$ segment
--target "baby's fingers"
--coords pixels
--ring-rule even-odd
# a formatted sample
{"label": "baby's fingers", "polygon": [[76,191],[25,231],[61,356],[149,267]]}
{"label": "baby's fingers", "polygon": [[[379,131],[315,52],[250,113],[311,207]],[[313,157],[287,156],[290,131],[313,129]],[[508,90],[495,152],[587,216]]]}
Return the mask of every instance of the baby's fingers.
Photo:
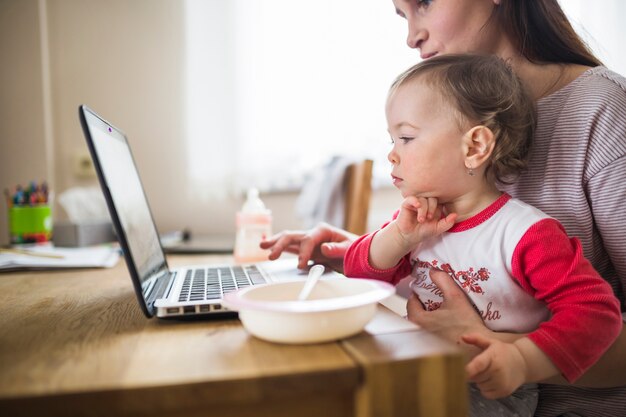
{"label": "baby's fingers", "polygon": [[421,197],[416,197],[417,205],[416,203],[417,213],[417,221],[420,223],[426,222],[427,220],[432,218],[432,214],[430,211],[429,199]]}
{"label": "baby's fingers", "polygon": [[409,210],[413,212],[417,212],[421,204],[417,197],[411,196],[404,199],[401,204],[401,209],[404,209]]}
{"label": "baby's fingers", "polygon": [[440,219],[437,223],[437,233],[442,233],[447,231],[453,227],[455,223],[457,217],[457,213],[452,213],[447,216]]}
{"label": "baby's fingers", "polygon": [[438,202],[437,198],[431,198],[433,197],[425,199],[427,200],[428,209],[427,212],[427,219],[430,220],[437,218],[437,213],[439,205]]}
{"label": "baby's fingers", "polygon": [[465,367],[466,374],[468,379],[472,382],[481,383],[485,382],[488,377],[485,373],[488,369],[491,363],[491,359],[490,355],[485,353],[481,353],[473,358]]}

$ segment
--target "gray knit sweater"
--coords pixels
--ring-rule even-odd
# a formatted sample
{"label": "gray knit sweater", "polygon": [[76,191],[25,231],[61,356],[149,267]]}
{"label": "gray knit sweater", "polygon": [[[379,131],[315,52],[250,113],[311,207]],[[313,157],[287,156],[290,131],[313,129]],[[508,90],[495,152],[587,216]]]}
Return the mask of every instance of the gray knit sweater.
{"label": "gray knit sweater", "polygon": [[[538,124],[527,171],[512,185],[500,187],[505,191],[561,221],[570,236],[576,236],[581,240],[585,255],[604,278],[610,283],[622,306],[623,313],[626,309],[626,79],[602,66],[588,70],[564,88],[537,101]],[[577,416],[626,416],[626,386],[613,389],[586,389],[542,384],[536,417],[558,416],[570,411]]]}

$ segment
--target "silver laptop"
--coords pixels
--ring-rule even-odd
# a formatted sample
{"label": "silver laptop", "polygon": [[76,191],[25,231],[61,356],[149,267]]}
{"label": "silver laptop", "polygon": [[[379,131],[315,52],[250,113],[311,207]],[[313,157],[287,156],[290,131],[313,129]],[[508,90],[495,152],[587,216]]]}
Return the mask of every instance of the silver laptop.
{"label": "silver laptop", "polygon": [[[202,316],[215,317],[233,316],[237,314],[227,310],[221,303],[224,294],[247,286],[282,280],[306,279],[306,272],[296,269],[296,259],[243,265],[213,265],[174,269],[169,268],[160,242],[158,233],[125,134],[82,104],[79,108],[80,120],[91,155],[126,262],[140,306],[147,317],[174,318],[182,319]],[[335,273],[329,273],[326,278],[341,276]]]}

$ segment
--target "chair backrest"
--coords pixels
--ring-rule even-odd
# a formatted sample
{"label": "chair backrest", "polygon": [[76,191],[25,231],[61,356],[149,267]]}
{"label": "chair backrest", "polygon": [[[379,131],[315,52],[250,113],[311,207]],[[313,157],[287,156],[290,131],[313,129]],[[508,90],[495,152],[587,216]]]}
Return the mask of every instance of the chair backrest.
{"label": "chair backrest", "polygon": [[359,235],[365,234],[367,230],[367,223],[371,194],[372,188],[371,184],[373,165],[373,161],[368,159],[350,165],[347,169],[345,177],[346,185],[345,190],[345,206],[344,229],[352,233]]}

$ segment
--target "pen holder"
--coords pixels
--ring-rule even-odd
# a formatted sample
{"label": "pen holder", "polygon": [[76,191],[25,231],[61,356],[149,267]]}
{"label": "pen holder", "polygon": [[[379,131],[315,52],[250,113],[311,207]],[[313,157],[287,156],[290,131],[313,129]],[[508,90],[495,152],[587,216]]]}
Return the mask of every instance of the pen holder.
{"label": "pen holder", "polygon": [[14,206],[9,209],[9,222],[10,238],[11,244],[32,243],[47,242],[51,240],[52,234],[52,218],[51,207],[45,204],[30,206]]}

